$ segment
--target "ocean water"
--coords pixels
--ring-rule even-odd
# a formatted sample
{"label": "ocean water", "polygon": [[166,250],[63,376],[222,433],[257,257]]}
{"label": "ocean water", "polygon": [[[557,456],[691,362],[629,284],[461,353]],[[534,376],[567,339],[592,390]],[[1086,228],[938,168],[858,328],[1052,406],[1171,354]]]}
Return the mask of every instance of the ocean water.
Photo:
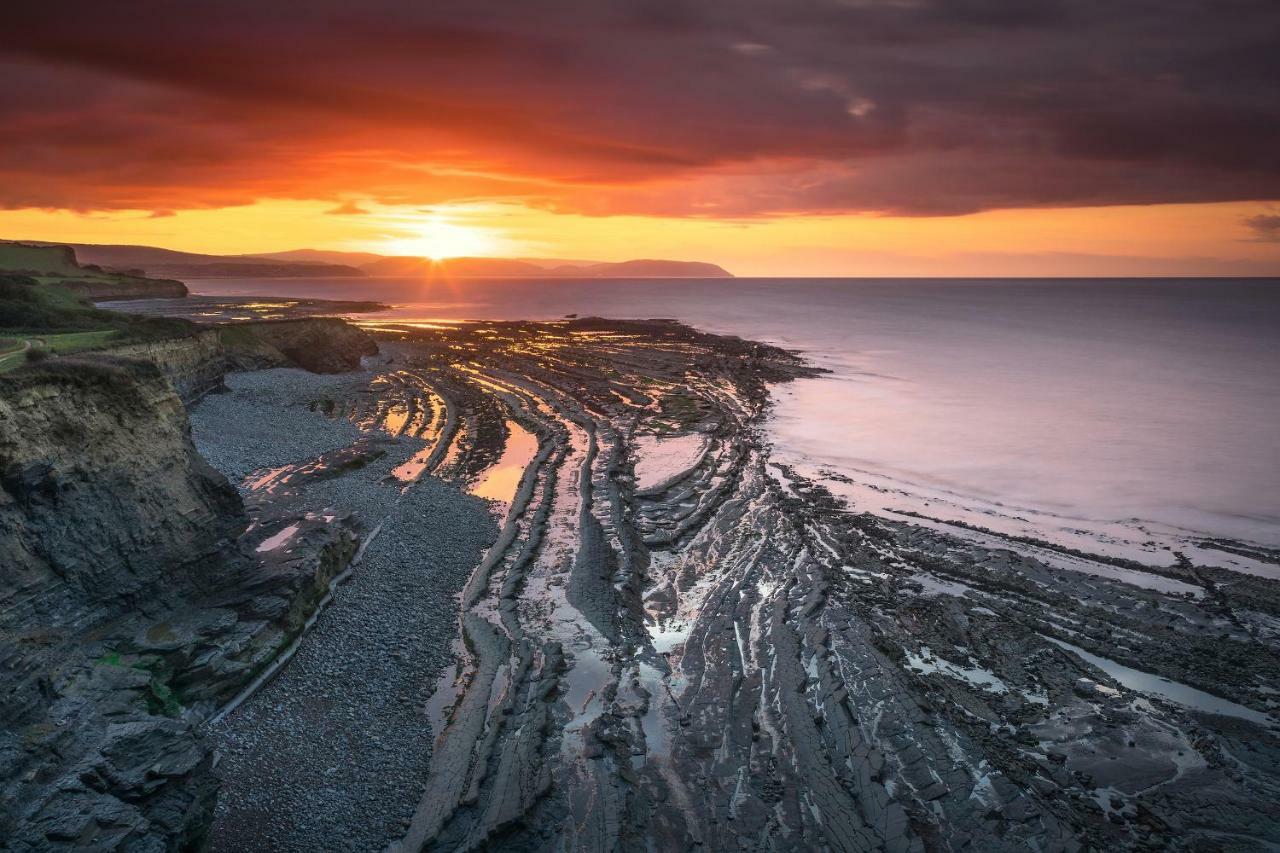
{"label": "ocean water", "polygon": [[1221,537],[1280,547],[1280,280],[1004,280],[738,279],[726,280],[468,280],[446,283],[403,279],[221,280],[191,281],[194,293],[376,299],[396,305],[380,318],[537,319],[563,316],[672,317],[711,331],[732,333],[797,349],[831,374],[777,387],[770,425],[777,459],[821,481],[861,510],[921,514],[937,524],[962,523],[1157,563],[1170,563],[1179,549],[1201,563],[1252,564],[1200,546],[1202,537]]}

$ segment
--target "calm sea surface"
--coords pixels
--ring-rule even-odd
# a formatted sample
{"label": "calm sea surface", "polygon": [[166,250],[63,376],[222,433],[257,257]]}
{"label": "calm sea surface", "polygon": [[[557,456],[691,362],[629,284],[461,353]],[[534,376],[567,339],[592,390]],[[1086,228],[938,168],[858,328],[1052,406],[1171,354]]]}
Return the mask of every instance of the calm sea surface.
{"label": "calm sea surface", "polygon": [[191,281],[195,293],[376,299],[397,305],[387,318],[541,319],[573,314],[613,317],[673,317],[711,331],[727,332],[799,349],[833,374],[779,387],[771,425],[778,459],[822,479],[861,509],[911,512],[1063,541],[1084,534],[1120,553],[1174,551],[1195,532],[1280,546],[1280,280],[910,280],[823,279],[463,281],[448,285],[406,279],[222,280]]}

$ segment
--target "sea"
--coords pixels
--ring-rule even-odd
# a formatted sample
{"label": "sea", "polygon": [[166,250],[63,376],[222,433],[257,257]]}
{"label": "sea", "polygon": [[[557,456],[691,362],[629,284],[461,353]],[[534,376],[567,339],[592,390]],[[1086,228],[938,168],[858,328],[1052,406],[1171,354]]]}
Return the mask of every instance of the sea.
{"label": "sea", "polygon": [[702,329],[766,341],[798,351],[829,374],[776,386],[768,426],[775,462],[822,484],[845,499],[850,508],[946,529],[980,530],[1164,566],[1183,558],[1280,578],[1280,566],[1241,555],[1238,543],[1280,549],[1280,279],[623,279],[455,280],[317,278],[313,279],[214,279],[188,281],[195,294],[379,300],[394,307],[359,320],[553,319],[570,314],[616,318],[675,318]]}

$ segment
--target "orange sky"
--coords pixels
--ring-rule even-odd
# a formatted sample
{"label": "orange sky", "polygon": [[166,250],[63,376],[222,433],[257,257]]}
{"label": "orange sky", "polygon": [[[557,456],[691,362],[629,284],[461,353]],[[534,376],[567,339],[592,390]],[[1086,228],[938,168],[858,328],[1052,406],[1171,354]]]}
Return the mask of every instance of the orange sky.
{"label": "orange sky", "polygon": [[559,214],[515,204],[442,205],[425,214],[421,208],[362,204],[362,214],[334,214],[332,202],[271,200],[251,205],[183,211],[156,218],[147,211],[73,212],[62,210],[0,210],[0,233],[8,238],[142,244],[209,253],[251,253],[305,247],[385,253],[554,257],[603,260],[649,257],[717,261],[738,275],[888,276],[1081,275],[1280,275],[1280,243],[1258,240],[1245,221],[1268,210],[1263,204],[1237,203],[991,211],[955,217],[901,217],[870,215],[790,216],[736,220]]}
{"label": "orange sky", "polygon": [[649,257],[714,261],[740,275],[1280,275],[1280,73],[1273,41],[1280,13],[1275,3],[1247,2],[1226,14],[1198,0],[1150,4],[1028,4],[1021,0],[968,3],[733,0],[456,2],[310,0],[307,13],[254,0],[199,4],[135,0],[128,16],[99,0],[9,8],[0,44],[0,238],[135,243],[223,254],[305,248],[614,260]]}

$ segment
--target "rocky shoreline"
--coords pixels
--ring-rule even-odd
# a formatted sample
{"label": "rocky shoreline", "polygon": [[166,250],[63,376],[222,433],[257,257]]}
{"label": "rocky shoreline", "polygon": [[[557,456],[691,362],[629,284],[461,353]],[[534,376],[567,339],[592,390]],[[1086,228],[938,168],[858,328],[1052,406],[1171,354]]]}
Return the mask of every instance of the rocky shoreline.
{"label": "rocky shoreline", "polygon": [[[1275,688],[1280,676],[1271,621],[1280,609],[1274,584],[1221,570],[1151,568],[1152,582],[1133,585],[1091,570],[1083,554],[1076,572],[986,539],[983,545],[900,520],[857,514],[816,484],[770,463],[761,424],[770,383],[809,373],[802,361],[778,349],[696,332],[674,323],[583,320],[565,323],[478,323],[437,330],[383,328],[395,361],[376,372],[366,391],[335,402],[332,411],[366,428],[421,442],[414,471],[466,486],[505,463],[521,435],[534,435],[537,449],[510,481],[501,529],[462,587],[456,667],[447,666],[428,702],[428,718],[394,723],[379,739],[400,746],[429,731],[432,751],[391,750],[412,781],[369,812],[369,828],[353,828],[322,815],[350,813],[364,784],[355,771],[333,771],[350,784],[307,785],[296,768],[286,784],[250,785],[227,806],[239,829],[268,802],[297,820],[271,820],[233,841],[303,848],[328,831],[355,849],[374,849],[401,833],[391,849],[741,849],[921,850],[968,845],[990,850],[1173,849],[1265,849],[1278,830],[1267,806],[1278,787]],[[293,731],[306,731],[303,697],[319,689],[359,719],[364,681],[317,632],[316,661],[282,676],[278,721],[264,697],[230,742],[243,768],[273,767]],[[327,754],[316,744],[303,750],[297,766],[319,767]],[[332,631],[335,638],[361,631],[359,615]],[[407,790],[422,795],[404,827]],[[353,680],[339,690],[325,670]],[[353,744],[361,756],[382,745]]]}
{"label": "rocky shoreline", "polygon": [[[248,510],[235,489],[194,450],[186,407],[221,384],[224,372],[236,357],[248,363],[290,363],[286,351],[305,339],[313,349],[302,360],[314,367],[356,367],[374,342],[350,326],[319,340],[310,321],[258,334],[247,328],[237,349],[210,332],[60,359],[14,371],[0,380],[0,575],[4,582],[0,624],[0,679],[0,834],[7,850],[185,849],[202,843],[219,789],[202,724],[287,648],[357,548],[357,527],[347,516],[323,517],[280,502],[266,514]],[[271,526],[292,526],[298,546],[288,553],[262,552]]]}
{"label": "rocky shoreline", "polygon": [[381,324],[383,359],[360,373],[321,378],[286,369],[236,375],[192,410],[194,446],[237,486],[250,522],[248,550],[266,565],[287,565],[333,530],[365,538],[364,558],[303,638],[289,664],[235,710],[204,728],[203,743],[216,746],[222,787],[207,843],[211,849],[764,849],[905,850],[1270,849],[1280,838],[1280,589],[1265,578],[1196,566],[1116,569],[1083,553],[1051,561],[992,531],[967,536],[864,513],[771,459],[763,427],[771,384],[814,373],[797,355],[766,345],[698,332],[671,321],[580,320],[546,323],[488,322],[429,329]]}
{"label": "rocky shoreline", "polygon": [[356,442],[364,433],[349,420],[325,416],[315,401],[349,398],[370,383],[369,374],[322,377],[287,369],[229,376],[230,392],[205,399],[192,413],[194,439],[201,453],[242,486],[249,472],[272,468],[289,481],[245,489],[247,499],[268,504],[283,500],[311,512],[356,512],[366,530],[379,531],[366,540],[359,565],[322,613],[286,668],[232,713],[214,723],[208,732],[218,751],[222,789],[210,835],[210,850],[379,849],[400,836],[422,790],[430,757],[430,726],[424,708],[433,684],[452,657],[457,593],[497,530],[486,503],[434,478],[408,485],[391,474],[423,448],[423,441],[378,430],[378,453],[358,469],[339,475],[288,476],[300,467]]}

